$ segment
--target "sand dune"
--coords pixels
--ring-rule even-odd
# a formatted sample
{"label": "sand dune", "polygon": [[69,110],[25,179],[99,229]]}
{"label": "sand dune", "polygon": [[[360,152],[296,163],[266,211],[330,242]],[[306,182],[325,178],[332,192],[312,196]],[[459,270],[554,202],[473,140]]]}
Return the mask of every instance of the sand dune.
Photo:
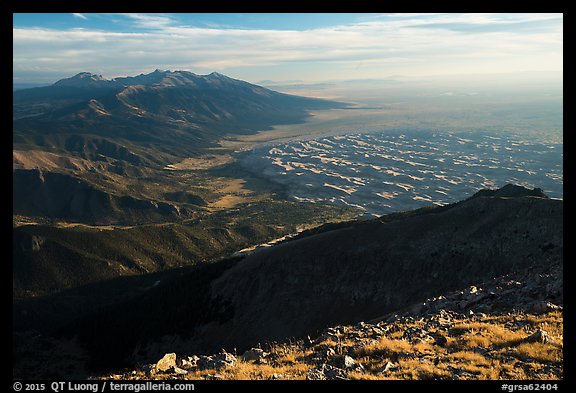
{"label": "sand dune", "polygon": [[551,197],[562,198],[563,188],[562,145],[543,141],[524,139],[518,135],[507,133],[466,133],[465,138],[458,134],[416,131],[401,133],[344,134],[312,140],[286,142],[270,147],[254,149],[242,162],[246,168],[270,176],[272,180],[287,186],[291,197],[296,201],[307,202],[320,202],[359,206],[376,215],[430,205],[442,205],[450,203],[485,187],[499,187],[511,182],[531,187],[541,187]]}

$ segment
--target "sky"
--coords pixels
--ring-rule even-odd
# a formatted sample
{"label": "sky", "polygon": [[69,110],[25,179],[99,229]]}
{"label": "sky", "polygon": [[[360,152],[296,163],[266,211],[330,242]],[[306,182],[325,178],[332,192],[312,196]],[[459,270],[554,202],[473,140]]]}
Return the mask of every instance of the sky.
{"label": "sky", "polygon": [[292,81],[315,82],[362,79],[384,79],[394,77],[413,77],[540,72],[563,73],[563,14],[453,14],[336,14],[140,14],[92,14],[88,13],[44,14],[23,13],[13,15],[13,83],[49,83],[86,71],[110,78],[148,73],[156,70],[185,70],[205,75],[214,71],[254,83],[262,81]]}

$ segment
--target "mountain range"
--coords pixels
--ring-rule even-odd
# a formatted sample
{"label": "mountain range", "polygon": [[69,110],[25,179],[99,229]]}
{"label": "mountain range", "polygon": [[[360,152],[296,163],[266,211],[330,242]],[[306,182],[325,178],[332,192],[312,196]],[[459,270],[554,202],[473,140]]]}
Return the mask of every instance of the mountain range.
{"label": "mountain range", "polygon": [[255,133],[275,125],[303,121],[312,109],[344,108],[343,103],[283,94],[217,73],[199,75],[186,71],[156,71],[148,74],[110,79],[86,72],[57,81],[54,85],[13,91],[13,184],[14,214],[30,217],[103,225],[108,224],[134,224],[172,222],[196,217],[208,204],[203,196],[193,192],[187,181],[164,169],[186,159],[200,156],[219,146],[218,141],[227,136]]}
{"label": "mountain range", "polygon": [[137,165],[143,162],[156,163],[196,153],[201,148],[213,145],[214,141],[226,134],[244,134],[266,129],[273,125],[300,122],[306,117],[308,110],[346,107],[343,103],[283,94],[214,72],[208,75],[199,75],[186,71],[156,71],[149,74],[111,79],[85,72],[59,81],[50,86],[15,91],[13,95],[14,139],[15,148],[41,148],[48,151],[74,153],[83,158],[101,160],[124,160]]}

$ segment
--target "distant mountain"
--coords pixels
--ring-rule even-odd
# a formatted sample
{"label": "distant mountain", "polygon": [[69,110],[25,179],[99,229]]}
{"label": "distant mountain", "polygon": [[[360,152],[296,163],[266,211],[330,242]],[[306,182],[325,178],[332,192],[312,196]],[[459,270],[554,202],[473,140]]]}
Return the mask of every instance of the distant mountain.
{"label": "distant mountain", "polygon": [[93,74],[88,72],[82,72],[70,78],[66,78],[58,81],[54,83],[53,87],[66,86],[70,87],[89,88],[96,88],[109,87],[112,85],[118,86],[117,85],[114,80],[107,80],[100,75]]}
{"label": "distant mountain", "polygon": [[302,122],[309,114],[308,110],[344,107],[342,103],[283,94],[214,72],[208,75],[199,75],[186,71],[156,71],[151,73],[110,79],[86,71],[61,80],[49,86],[13,91],[13,182],[14,214],[50,220],[63,220],[94,225],[111,224],[128,225],[177,221],[191,218],[190,209],[198,213],[207,202],[187,191],[188,186],[164,169],[168,165],[204,154],[226,135],[241,135],[269,129],[274,125]]}
{"label": "distant mountain", "polygon": [[[208,75],[199,75],[186,71],[155,71],[149,74],[111,79],[85,72],[57,82],[50,86],[15,91],[13,95],[14,139],[15,146],[73,153],[89,159],[93,141],[105,139],[113,144],[120,141],[134,149],[142,148],[170,152],[175,155],[188,156],[199,148],[208,146],[224,134],[244,134],[266,129],[273,125],[300,122],[308,115],[308,110],[345,107],[343,103],[283,94],[214,72]],[[84,139],[78,147],[79,136]]]}
{"label": "distant mountain", "polygon": [[20,83],[14,82],[13,85],[13,91],[25,89],[29,89],[37,87],[42,87],[50,85],[50,83]]}
{"label": "distant mountain", "polygon": [[222,349],[242,351],[265,341],[277,341],[316,333],[327,326],[369,320],[460,288],[510,273],[531,269],[541,272],[563,265],[563,201],[531,195],[531,190],[521,192],[517,189],[514,196],[482,195],[451,205],[408,212],[366,221],[353,221],[330,230],[320,231],[247,256],[211,264],[162,283],[136,298],[70,324],[60,332],[65,336],[77,336],[92,355],[93,367],[115,358],[117,368],[130,359],[160,357],[167,352],[208,353]]}

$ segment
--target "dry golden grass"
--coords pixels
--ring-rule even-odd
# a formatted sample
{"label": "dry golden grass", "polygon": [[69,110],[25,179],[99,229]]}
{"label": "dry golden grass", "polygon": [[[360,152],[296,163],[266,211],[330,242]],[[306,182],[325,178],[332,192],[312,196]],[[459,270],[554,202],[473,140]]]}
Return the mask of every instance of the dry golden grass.
{"label": "dry golden grass", "polygon": [[223,379],[230,380],[239,380],[284,379],[306,379],[306,373],[313,367],[304,363],[297,363],[286,365],[274,366],[267,364],[256,364],[251,362],[237,361],[233,367],[229,367],[219,370],[192,371],[185,378],[195,380],[204,379],[206,375],[216,375]]}
{"label": "dry golden grass", "polygon": [[459,340],[455,340],[450,344],[453,348],[464,347],[468,348],[481,347],[488,347],[493,344],[491,337],[487,336],[477,335],[470,335]]}
{"label": "dry golden grass", "polygon": [[432,353],[436,351],[436,350],[433,345],[429,342],[419,342],[412,345],[412,348],[415,353],[421,354],[428,353]]}
{"label": "dry golden grass", "polygon": [[348,373],[348,377],[353,380],[379,380],[386,379],[381,376],[369,373],[356,371],[353,371]]}
{"label": "dry golden grass", "polygon": [[463,362],[475,364],[480,365],[488,366],[491,364],[485,357],[478,353],[469,351],[460,351],[462,352],[457,352],[449,354],[447,358],[457,362]]}
{"label": "dry golden grass", "polygon": [[398,377],[401,379],[420,380],[429,380],[448,379],[451,377],[451,373],[447,370],[445,365],[435,365],[428,362],[421,362],[417,359],[399,360],[399,373]]}
{"label": "dry golden grass", "polygon": [[412,345],[408,342],[403,340],[393,339],[388,338],[384,336],[379,339],[376,343],[369,345],[365,346],[354,351],[355,356],[377,356],[377,355],[389,357],[402,353],[409,353],[412,349]]}
{"label": "dry golden grass", "polygon": [[557,345],[552,344],[532,343],[522,343],[516,347],[516,351],[518,355],[522,360],[527,361],[550,362],[562,362],[562,352]]}
{"label": "dry golden grass", "polygon": [[[223,379],[305,379],[308,371],[319,366],[322,362],[315,354],[330,348],[337,353],[326,363],[339,368],[346,353],[351,356],[364,368],[346,371],[349,379],[381,380],[400,379],[476,379],[487,380],[510,379],[514,380],[537,379],[561,379],[563,374],[562,363],[563,356],[562,349],[563,320],[560,311],[542,315],[510,315],[488,316],[479,320],[456,320],[452,330],[445,334],[448,341],[443,347],[429,342],[410,342],[401,338],[405,329],[424,326],[422,321],[406,322],[397,322],[399,328],[375,341],[353,339],[345,334],[339,334],[340,342],[329,339],[303,350],[300,343],[276,344],[268,351],[276,355],[275,361],[265,364],[257,364],[240,360],[234,366],[221,370],[191,371],[185,379],[203,379],[207,375],[217,375]],[[524,342],[525,338],[538,329],[544,329],[554,341],[546,344]],[[141,371],[134,374],[125,374],[123,378],[134,379],[143,378]],[[389,361],[395,366],[386,372],[381,372]],[[153,378],[174,378],[161,374]]]}
{"label": "dry golden grass", "polygon": [[480,346],[485,348],[489,347],[498,348],[514,346],[520,343],[526,336],[525,331],[513,331],[508,329],[502,325],[476,322],[469,323],[461,323],[454,326],[453,329],[458,336],[455,340],[451,341],[447,344],[451,348],[472,348]]}

